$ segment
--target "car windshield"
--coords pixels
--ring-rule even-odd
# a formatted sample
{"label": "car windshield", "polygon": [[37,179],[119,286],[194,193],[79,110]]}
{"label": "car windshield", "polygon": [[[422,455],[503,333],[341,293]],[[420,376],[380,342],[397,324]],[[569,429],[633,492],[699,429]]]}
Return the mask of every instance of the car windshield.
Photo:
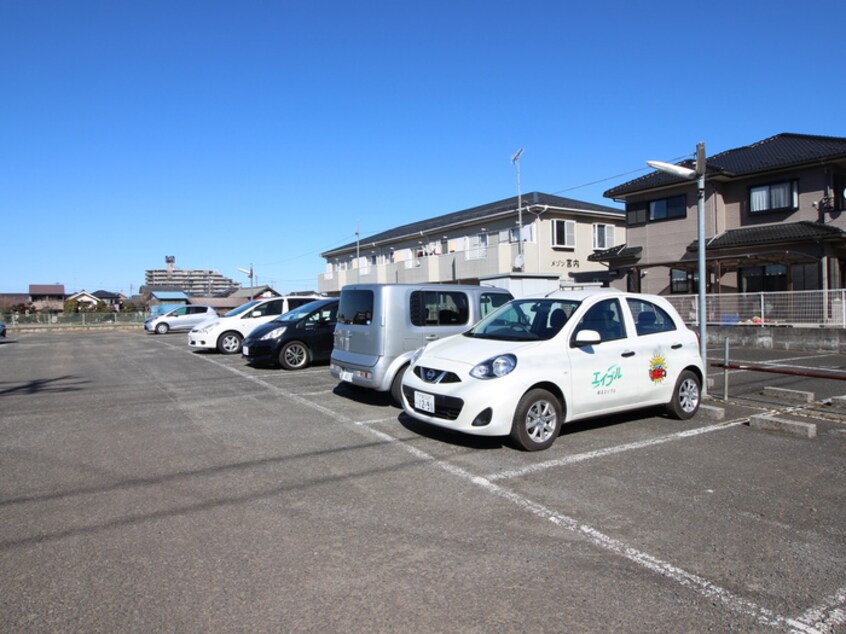
{"label": "car windshield", "polygon": [[307,303],[288,312],[273,320],[276,323],[289,323],[296,322],[306,317],[314,311],[327,304],[326,300],[318,300],[316,301]]}
{"label": "car windshield", "polygon": [[552,299],[523,299],[511,301],[486,317],[463,335],[468,337],[512,341],[525,341],[548,340],[557,334],[569,319],[581,302],[574,300]]}
{"label": "car windshield", "polygon": [[234,309],[224,314],[224,317],[231,317],[239,315],[249,310],[253,307],[260,303],[260,300],[253,300]]}

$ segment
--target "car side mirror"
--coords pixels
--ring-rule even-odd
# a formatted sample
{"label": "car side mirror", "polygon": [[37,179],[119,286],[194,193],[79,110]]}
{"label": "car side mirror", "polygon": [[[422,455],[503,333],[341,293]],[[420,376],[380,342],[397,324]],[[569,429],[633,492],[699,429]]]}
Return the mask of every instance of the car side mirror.
{"label": "car side mirror", "polygon": [[573,342],[576,347],[583,347],[595,345],[601,343],[601,336],[598,331],[586,329],[578,332],[575,336]]}
{"label": "car side mirror", "polygon": [[263,316],[260,311],[256,310],[254,311],[252,311],[251,316],[255,318],[257,318]]}

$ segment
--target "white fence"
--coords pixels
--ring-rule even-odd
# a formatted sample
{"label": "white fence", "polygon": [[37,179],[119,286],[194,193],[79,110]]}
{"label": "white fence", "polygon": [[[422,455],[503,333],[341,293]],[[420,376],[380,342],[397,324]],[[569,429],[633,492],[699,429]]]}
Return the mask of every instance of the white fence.
{"label": "white fence", "polygon": [[[707,323],[724,326],[737,325],[758,325],[762,326],[783,325],[842,328],[846,327],[846,288],[826,291],[809,291],[713,294],[706,296]],[[699,324],[697,295],[673,295],[666,297],[677,309],[684,320],[689,324]]]}

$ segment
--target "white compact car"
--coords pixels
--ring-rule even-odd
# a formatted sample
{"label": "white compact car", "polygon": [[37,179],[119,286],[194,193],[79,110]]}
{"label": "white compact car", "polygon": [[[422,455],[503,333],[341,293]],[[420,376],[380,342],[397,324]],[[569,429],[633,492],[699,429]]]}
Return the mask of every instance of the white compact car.
{"label": "white compact car", "polygon": [[164,314],[157,317],[151,317],[145,321],[144,327],[147,332],[153,332],[157,334],[165,334],[171,331],[186,331],[212,318],[216,318],[218,314],[212,307],[203,305],[186,305],[175,308]]}
{"label": "white compact car", "polygon": [[316,294],[311,295],[277,297],[250,301],[228,312],[220,318],[205,322],[195,327],[189,332],[188,339],[189,346],[193,348],[217,350],[224,354],[235,354],[241,351],[242,341],[255,328],[276,318],[285,313],[322,297]]}
{"label": "white compact car", "polygon": [[598,289],[590,291],[560,291],[545,297],[513,300],[490,314],[465,333],[436,341],[417,351],[402,381],[403,408],[410,417],[464,433],[489,436],[509,435],[518,446],[529,451],[545,449],[555,441],[564,422],[655,405],[665,405],[672,416],[682,419],[691,418],[699,409],[703,371],[697,335],[686,327],[673,307],[662,297]]}

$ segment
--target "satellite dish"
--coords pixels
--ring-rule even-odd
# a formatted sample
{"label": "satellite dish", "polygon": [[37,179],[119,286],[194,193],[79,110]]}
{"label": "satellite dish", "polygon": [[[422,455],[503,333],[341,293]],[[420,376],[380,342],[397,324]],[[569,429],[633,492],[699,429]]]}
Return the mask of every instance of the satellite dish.
{"label": "satellite dish", "polygon": [[524,258],[522,254],[519,254],[515,257],[513,265],[515,269],[519,269],[522,270],[523,268],[524,262]]}

